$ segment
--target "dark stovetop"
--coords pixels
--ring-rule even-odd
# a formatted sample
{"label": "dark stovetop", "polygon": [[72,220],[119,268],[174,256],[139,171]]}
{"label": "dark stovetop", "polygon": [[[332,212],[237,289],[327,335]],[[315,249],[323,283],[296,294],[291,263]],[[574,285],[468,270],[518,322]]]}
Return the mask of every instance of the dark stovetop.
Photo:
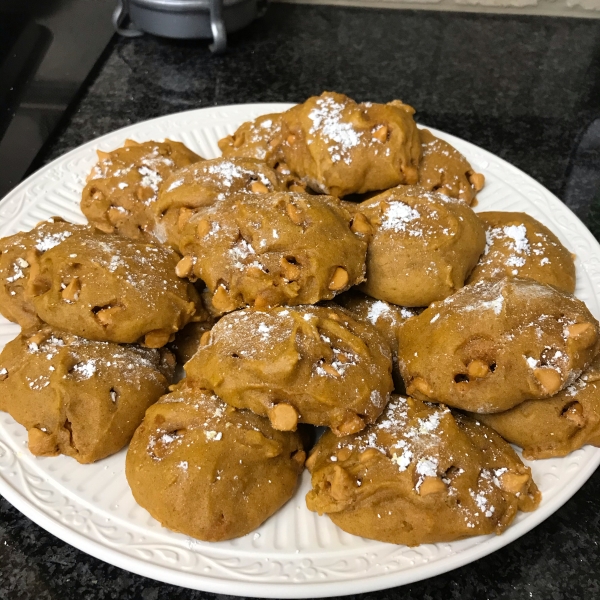
{"label": "dark stovetop", "polygon": [[16,185],[28,170],[62,118],[104,50],[114,32],[110,18],[114,7],[114,0],[0,0],[0,198]]}
{"label": "dark stovetop", "polygon": [[[149,37],[114,41],[109,56],[41,162],[47,161],[88,140],[122,126],[167,113],[216,104],[270,101],[300,101],[323,90],[341,91],[359,100],[388,101],[397,97],[418,108],[418,121],[464,138],[504,158],[533,176],[566,202],[599,236],[600,226],[600,21],[502,15],[401,11],[274,4],[265,17],[231,39],[229,52],[223,56],[211,56],[205,43],[172,42]],[[528,534],[498,552],[453,572],[397,589],[361,595],[364,600],[405,599],[551,599],[600,597],[600,472],[558,512]],[[215,595],[184,590],[133,575],[89,557],[48,534],[0,500],[0,599],[47,600],[206,599]]]}

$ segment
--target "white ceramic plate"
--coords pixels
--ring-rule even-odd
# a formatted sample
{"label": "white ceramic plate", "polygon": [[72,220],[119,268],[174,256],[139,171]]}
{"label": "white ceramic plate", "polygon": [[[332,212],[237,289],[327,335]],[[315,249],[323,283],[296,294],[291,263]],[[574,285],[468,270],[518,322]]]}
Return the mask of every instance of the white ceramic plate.
{"label": "white ceramic plate", "polygon": [[[0,493],[29,518],[61,539],[98,558],[138,574],[185,587],[226,594],[280,598],[303,598],[352,594],[392,587],[427,578],[469,563],[515,540],[551,515],[579,489],[600,463],[600,450],[587,446],[564,458],[529,463],[544,499],[534,513],[520,513],[511,527],[501,536],[483,536],[455,542],[410,548],[374,542],[344,533],[328,520],[306,510],[304,497],[310,486],[306,471],[298,491],[285,507],[253,533],[229,542],[204,543],[164,529],[134,502],[124,475],[125,451],[92,465],[80,465],[69,457],[35,459],[27,450],[26,431],[5,413],[0,413]],[[56,214],[75,222],[86,222],[78,206],[84,179],[96,161],[96,148],[107,151],[121,146],[127,137],[140,141],[169,138],[179,140],[204,157],[219,156],[217,141],[237,128],[243,122],[265,113],[285,110],[289,104],[255,104],[202,109],[167,116],[128,127],[81,146],[35,173],[0,202],[0,237],[30,228],[40,221]],[[497,157],[458,138],[432,130],[462,152],[476,169],[486,175],[486,186],[480,194],[478,210],[523,210],[547,225],[577,257],[577,296],[585,301],[593,314],[600,318],[600,247],[586,227],[551,193],[524,173]],[[0,318],[0,342],[1,346],[18,334],[18,327]]]}

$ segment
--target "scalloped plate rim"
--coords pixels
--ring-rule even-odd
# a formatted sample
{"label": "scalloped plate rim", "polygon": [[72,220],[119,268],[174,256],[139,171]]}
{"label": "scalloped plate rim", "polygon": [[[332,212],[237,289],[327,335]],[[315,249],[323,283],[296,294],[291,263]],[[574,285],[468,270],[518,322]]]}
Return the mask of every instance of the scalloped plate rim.
{"label": "scalloped plate rim", "polygon": [[[600,463],[600,449],[586,447],[587,459],[574,478],[546,504],[506,530],[501,536],[481,536],[481,542],[459,553],[444,557],[433,563],[428,563],[394,573],[369,575],[349,581],[309,582],[251,582],[204,576],[146,562],[142,559],[124,554],[109,546],[93,540],[57,520],[33,504],[18,490],[0,475],[0,492],[14,507],[47,531],[82,551],[106,562],[142,576],[172,584],[209,592],[245,596],[277,598],[303,598],[347,595],[385,589],[426,579],[466,565],[503,547],[530,531],[550,516],[572,497],[591,476]],[[120,128],[81,145],[57,158],[30,176],[0,200],[0,207],[60,163],[84,151],[101,145],[105,140],[118,134],[126,135],[142,126],[160,124],[174,118],[231,111],[232,113],[243,112],[260,114],[285,110],[294,104],[288,103],[250,103],[217,106],[183,111],[158,117]],[[572,211],[555,196],[529,175],[498,156],[459,137],[428,127],[435,134],[450,142],[454,140],[471,147],[535,187],[542,190],[550,202],[569,213],[570,221],[578,227],[578,234],[585,235],[599,257],[600,246],[591,233]],[[342,556],[356,553],[356,549],[344,549],[333,552]],[[224,114],[223,118],[214,119],[214,123],[228,123],[232,118]],[[214,547],[217,554],[230,555],[231,551]],[[240,554],[248,555],[252,552],[239,550]]]}

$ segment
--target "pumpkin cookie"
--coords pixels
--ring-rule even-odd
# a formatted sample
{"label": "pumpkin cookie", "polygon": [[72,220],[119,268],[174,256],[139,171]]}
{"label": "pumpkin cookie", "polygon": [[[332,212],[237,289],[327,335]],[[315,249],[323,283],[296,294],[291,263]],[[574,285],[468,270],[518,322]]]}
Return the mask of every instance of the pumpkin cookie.
{"label": "pumpkin cookie", "polygon": [[359,210],[367,219],[375,230],[367,251],[367,281],[361,285],[361,290],[372,297],[406,307],[421,307],[449,296],[463,286],[466,278],[477,262],[485,246],[484,226],[478,217],[465,203],[436,192],[428,192],[416,186],[402,186],[387,191],[362,203]]}
{"label": "pumpkin cookie", "polygon": [[183,382],[147,411],[143,422],[135,433],[127,454],[126,475],[136,501],[164,526],[181,533],[206,541],[220,541],[242,536],[255,529],[282,506],[294,493],[298,476],[303,469],[305,456],[299,434],[274,430],[266,420],[248,411],[239,411],[223,403],[213,394],[204,390],[189,388]]}
{"label": "pumpkin cookie", "polygon": [[504,439],[523,448],[523,456],[527,459],[540,459],[564,456],[587,444],[600,446],[600,359],[597,357],[587,370],[571,385],[549,399],[526,401],[514,408],[505,412],[487,415],[480,415],[480,420],[498,432]]}
{"label": "pumpkin cookie", "polygon": [[283,140],[282,123],[282,113],[275,113],[260,116],[252,121],[242,124],[235,133],[219,140],[218,144],[223,156],[227,158],[252,158],[264,162],[271,167],[275,167],[281,160],[281,144]]}
{"label": "pumpkin cookie", "polygon": [[174,334],[195,316],[198,295],[192,283],[177,277],[175,270],[180,257],[172,250],[163,246],[127,239],[120,236],[85,230],[67,238],[59,245],[47,251],[32,263],[27,293],[39,317],[45,322],[88,339],[126,343],[141,341],[149,347],[159,347],[170,341]]}
{"label": "pumpkin cookie", "polygon": [[422,309],[400,307],[381,300],[377,300],[355,291],[351,290],[335,298],[335,302],[339,304],[351,312],[354,317],[360,320],[369,322],[375,327],[388,344],[392,352],[393,366],[393,373],[396,389],[403,389],[403,384],[398,367],[398,342],[397,338],[399,326],[408,319],[419,314]]}
{"label": "pumpkin cookie", "polygon": [[167,243],[178,250],[180,234],[187,222],[197,209],[214,205],[236,193],[264,194],[285,189],[280,184],[275,171],[257,160],[245,158],[220,159],[201,161],[179,170],[166,179],[159,193],[158,199],[154,206],[157,222],[154,235],[163,243]]}
{"label": "pumpkin cookie", "polygon": [[288,305],[311,304],[324,299],[329,299],[364,280],[364,261],[367,244],[362,233],[355,234],[355,221],[335,197],[288,193],[240,195],[227,198],[215,206],[200,210],[193,215],[185,226],[180,242],[180,247],[184,257],[178,266],[178,274],[201,279],[212,293],[211,304],[220,314],[250,305],[260,308],[284,304]]}
{"label": "pumpkin cookie", "polygon": [[530,469],[525,467],[511,447],[488,427],[462,417],[454,417],[447,408],[395,395],[379,420],[359,433],[339,439],[327,431],[320,439],[306,463],[311,472],[313,489],[306,496],[307,508],[320,514],[327,514],[335,524],[348,533],[384,542],[413,546],[425,543],[447,542],[472,536],[502,532],[510,525],[519,510],[532,511],[539,505],[541,496],[531,477]]}
{"label": "pumpkin cookie", "polygon": [[409,320],[401,326],[399,333],[399,364],[408,394],[420,399],[444,403],[457,408],[479,413],[492,413],[507,410],[526,400],[548,398],[574,382],[598,354],[599,342],[599,324],[581,301],[552,287],[529,280],[516,278],[496,281],[488,280],[466,286],[444,301],[433,304],[420,315]]}
{"label": "pumpkin cookie", "polygon": [[90,223],[103,232],[110,233],[115,232],[132,239],[149,241],[154,238],[155,217],[152,206],[156,201],[161,183],[174,171],[202,159],[183,144],[175,141],[156,142],[152,141],[140,143],[126,139],[125,146],[110,152],[98,151],[99,162],[92,170],[82,194],[81,208]]}
{"label": "pumpkin cookie", "polygon": [[9,320],[17,323],[25,330],[35,329],[41,326],[41,322],[31,301],[25,293],[29,279],[31,264],[35,262],[39,256],[48,250],[56,246],[76,232],[88,230],[86,226],[70,224],[59,217],[54,217],[40,223],[30,231],[18,233],[8,237],[0,239],[0,278],[3,284],[0,288],[0,313]]}
{"label": "pumpkin cookie", "polygon": [[329,426],[338,435],[345,435],[359,430],[376,419],[386,404],[393,386],[391,375],[391,355],[386,343],[372,326],[354,319],[350,313],[339,307],[302,306],[277,308],[266,311],[247,309],[226,315],[213,327],[204,344],[184,368],[192,385],[212,390],[227,403],[238,408],[248,408],[257,414],[268,417],[277,430],[295,430],[298,422]]}
{"label": "pumpkin cookie", "polygon": [[485,180],[483,175],[475,172],[464,156],[448,143],[436,137],[429,131],[425,129],[420,129],[419,134],[421,141],[421,159],[419,165],[419,176],[418,185],[430,191],[437,191],[451,197],[460,199],[470,206],[478,193],[483,187]]}
{"label": "pumpkin cookie", "polygon": [[518,277],[533,279],[541,283],[550,284],[567,293],[574,293],[576,278],[574,261],[571,254],[551,231],[535,219],[524,213],[492,211],[478,213],[478,217],[482,220],[486,227],[486,246],[482,256],[469,277],[469,283],[491,278]]}
{"label": "pumpkin cookie", "polygon": [[6,345],[0,357],[0,409],[7,412],[28,430],[29,451],[38,456],[68,455],[83,463],[90,463],[115,453],[127,444],[143,417],[146,409],[165,393],[174,373],[175,358],[169,351],[103,342],[90,341],[50,327],[46,327],[34,333],[20,336]]}
{"label": "pumpkin cookie", "polygon": [[341,94],[326,92],[319,97],[313,97],[283,113],[283,139],[281,150],[286,165],[312,189],[318,192],[337,196],[386,189],[399,184],[415,184],[418,179],[417,169],[420,156],[420,143],[418,131],[413,118],[414,109],[397,100],[384,105],[371,103],[360,104]]}

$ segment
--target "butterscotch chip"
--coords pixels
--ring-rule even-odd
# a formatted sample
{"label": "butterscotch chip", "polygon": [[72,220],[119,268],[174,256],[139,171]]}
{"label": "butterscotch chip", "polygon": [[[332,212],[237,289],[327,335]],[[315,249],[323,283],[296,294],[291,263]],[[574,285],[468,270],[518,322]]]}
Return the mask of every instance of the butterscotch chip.
{"label": "butterscotch chip", "polygon": [[419,488],[419,494],[422,496],[426,496],[430,494],[444,493],[448,491],[445,484],[439,477],[435,476],[425,476]]}
{"label": "butterscotch chip", "polygon": [[126,476],[136,501],[165,527],[201,540],[218,541],[242,536],[255,529],[282,506],[294,493],[298,476],[303,469],[304,454],[298,433],[275,431],[266,420],[247,411],[231,411],[214,395],[204,390],[195,390],[180,383],[174,391],[149,408],[129,447],[126,462]]}
{"label": "butterscotch chip", "polygon": [[176,269],[175,269],[177,276],[182,278],[187,277],[192,273],[194,260],[192,256],[186,256],[180,260],[176,266]]}
{"label": "butterscotch chip", "polygon": [[337,267],[335,270],[329,285],[329,289],[334,291],[338,291],[342,289],[347,288],[349,277],[348,273],[345,269],[341,267]]}
{"label": "butterscotch chip", "polygon": [[373,297],[402,306],[427,306],[432,302],[447,297],[463,286],[467,276],[476,264],[485,247],[485,237],[484,226],[477,216],[465,203],[439,193],[427,192],[423,188],[405,186],[391,189],[360,204],[360,210],[368,219],[375,229],[368,248],[366,282],[361,285],[361,290]]}
{"label": "butterscotch chip", "polygon": [[467,204],[472,205],[476,195],[483,187],[485,180],[483,174],[475,173],[466,158],[450,144],[436,137],[429,131],[425,129],[420,129],[419,134],[421,142],[421,159],[419,165],[419,185],[429,191],[436,191],[461,200]]}
{"label": "butterscotch chip", "polygon": [[[575,381],[598,353],[599,341],[598,323],[581,301],[553,287],[530,280],[514,278],[499,280],[486,280],[466,286],[444,301],[433,304],[419,315],[405,322],[398,331],[398,357],[401,373],[410,394],[422,400],[444,403],[457,408],[484,414],[507,410],[526,400],[548,398]],[[588,323],[592,325],[591,339],[570,337],[568,328],[575,323]]]}
{"label": "butterscotch chip", "polygon": [[10,413],[13,418],[28,430],[30,452],[41,456],[68,455],[83,463],[93,462],[116,452],[128,443],[136,428],[142,420],[145,410],[165,392],[173,377],[175,364],[169,351],[144,349],[139,347],[87,340],[46,326],[39,335],[20,335],[6,345],[0,357],[0,373],[4,370],[11,375],[0,381],[0,409]]}
{"label": "butterscotch chip", "polygon": [[413,546],[424,543],[446,542],[470,536],[502,532],[510,525],[519,510],[530,511],[536,508],[541,498],[530,472],[507,443],[492,430],[463,416],[454,417],[447,408],[394,395],[378,421],[359,433],[339,438],[327,431],[316,444],[311,472],[313,489],[306,496],[307,507],[311,510],[329,516],[334,523],[348,533],[385,542]]}
{"label": "butterscotch chip", "polygon": [[476,359],[467,364],[467,373],[470,377],[475,378],[482,378],[486,376],[490,373],[490,368],[488,364],[484,361]]}
{"label": "butterscotch chip", "polygon": [[378,141],[383,142],[387,141],[388,131],[388,129],[386,125],[382,125],[378,127],[377,127],[373,133],[373,137],[378,140]]}
{"label": "butterscotch chip", "polygon": [[253,158],[264,162],[271,167],[275,167],[282,159],[280,148],[283,139],[282,135],[281,124],[282,113],[264,115],[250,122],[245,123],[232,135],[219,140],[218,144],[224,157],[228,158],[241,157]]}
{"label": "butterscotch chip", "polygon": [[355,431],[374,421],[384,408],[392,388],[390,351],[384,341],[372,326],[354,319],[348,312],[338,307],[300,306],[265,310],[247,309],[228,314],[221,318],[211,330],[210,343],[201,347],[185,366],[189,384],[211,390],[227,403],[237,408],[248,408],[259,415],[269,417],[275,427],[295,427],[296,422],[329,426],[339,435]]}
{"label": "butterscotch chip", "polygon": [[548,396],[553,395],[560,390],[563,384],[561,374],[554,369],[544,367],[535,369],[534,368],[533,374]]}
{"label": "butterscotch chip", "polygon": [[[338,199],[326,196],[311,196],[306,194],[274,193],[255,195],[238,195],[227,198],[215,206],[202,209],[190,219],[181,237],[180,248],[183,253],[194,258],[193,275],[204,282],[212,295],[212,305],[220,314],[250,305],[260,308],[282,305],[310,304],[330,298],[363,280],[367,243],[350,229],[351,216],[342,208]],[[204,221],[212,222],[211,233],[200,239],[197,234],[198,226]]]}
{"label": "butterscotch chip", "polygon": [[[220,204],[224,200],[234,194],[243,193],[260,195],[283,190],[276,173],[264,163],[250,158],[218,158],[192,164],[173,173],[160,189],[157,202],[152,206],[157,223],[155,233],[158,240],[178,250],[182,232],[193,215],[200,209]],[[195,221],[198,236],[202,238],[210,233],[212,223],[202,220]],[[185,218],[181,219],[181,211],[185,211]]]}
{"label": "butterscotch chip", "polygon": [[[93,230],[85,228],[71,235],[39,257],[37,273],[31,282],[44,284],[31,287],[27,294],[41,320],[53,326],[61,327],[76,335],[100,341],[132,343],[146,339],[146,344],[154,347],[167,342],[171,336],[194,317],[199,299],[198,294],[192,284],[176,276],[179,256],[171,249],[153,244],[131,240],[116,235],[100,234]],[[63,293],[76,277],[78,282],[77,301],[66,302]]]}
{"label": "butterscotch chip", "polygon": [[371,103],[358,104],[346,96],[326,91],[321,96],[312,97],[282,114],[283,140],[280,150],[287,165],[312,189],[318,192],[337,196],[386,189],[399,184],[413,184],[417,182],[417,170],[420,154],[420,144],[419,135],[413,117],[414,109],[398,101],[394,101],[384,105]]}
{"label": "butterscotch chip", "polygon": [[294,224],[299,225],[303,224],[304,218],[300,209],[296,205],[291,202],[289,202],[286,207],[286,211],[290,219]]}
{"label": "butterscotch chip", "polygon": [[540,459],[565,456],[587,444],[600,446],[600,358],[596,357],[592,363],[580,378],[551,398],[540,400],[529,400],[505,412],[480,416],[481,420],[496,431],[509,442],[520,446],[523,450],[523,456],[528,459]]}
{"label": "butterscotch chip", "polygon": [[469,172],[468,177],[469,181],[477,192],[484,188],[485,182],[485,177],[482,173]]}
{"label": "butterscotch chip", "polygon": [[286,403],[279,403],[272,407],[268,412],[268,416],[272,426],[276,429],[282,431],[296,431],[298,420],[298,415],[294,407]]}
{"label": "butterscotch chip", "polygon": [[84,226],[71,224],[58,217],[54,217],[46,221],[37,224],[35,228],[28,232],[21,232],[11,236],[0,239],[0,303],[0,313],[9,320],[18,323],[25,331],[41,327],[41,322],[27,293],[28,288],[46,290],[51,283],[42,278],[35,285],[31,280],[32,273],[34,280],[39,274],[39,257],[45,252],[58,245],[75,233],[81,231],[90,230]]}
{"label": "butterscotch chip", "polygon": [[180,142],[166,140],[162,142],[151,141],[122,147],[108,153],[98,152],[99,161],[88,176],[88,182],[82,193],[81,208],[84,214],[92,225],[104,232],[111,233],[115,232],[132,239],[149,241],[154,239],[155,217],[153,210],[161,184],[176,170],[203,159]]}
{"label": "butterscotch chip", "polygon": [[577,339],[584,337],[593,337],[595,328],[593,323],[576,323],[567,327],[567,331],[569,336]]}
{"label": "butterscotch chip", "polygon": [[269,189],[266,185],[259,181],[256,181],[251,184],[250,188],[252,193],[267,193],[272,190]]}
{"label": "butterscotch chip", "polygon": [[168,331],[154,330],[147,333],[144,337],[144,343],[143,345],[149,348],[159,348],[171,341],[172,332]]}
{"label": "butterscotch chip", "polygon": [[530,278],[542,283],[550,284],[568,293],[574,293],[576,280],[575,265],[570,253],[550,230],[532,217],[524,213],[495,211],[478,213],[478,217],[482,220],[486,227],[487,244],[484,252],[468,279],[469,283],[491,278],[514,277]]}
{"label": "butterscotch chip", "polygon": [[[351,229],[356,233],[361,233],[367,235],[371,235],[373,232],[373,228],[368,219],[360,212],[356,212],[353,219]],[[344,205],[346,208],[349,203],[346,202]]]}

